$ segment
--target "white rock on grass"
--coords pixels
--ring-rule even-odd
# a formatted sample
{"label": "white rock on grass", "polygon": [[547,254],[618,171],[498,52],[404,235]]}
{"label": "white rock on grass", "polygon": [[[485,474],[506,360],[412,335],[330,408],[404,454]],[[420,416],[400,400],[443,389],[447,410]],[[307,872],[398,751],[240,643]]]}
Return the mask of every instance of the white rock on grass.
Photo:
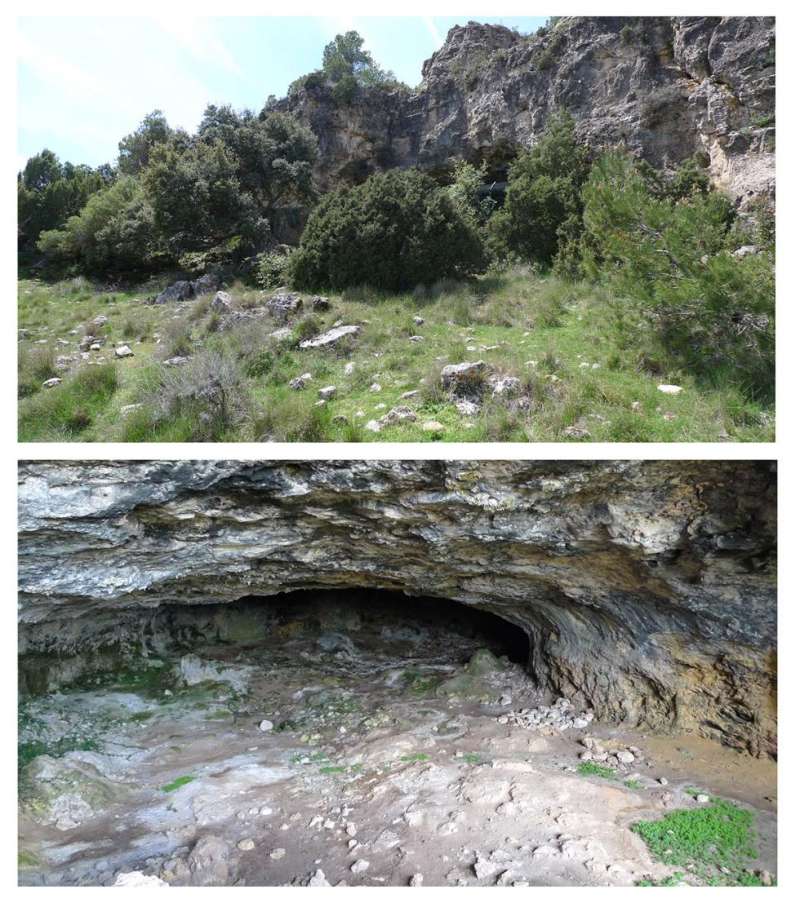
{"label": "white rock on grass", "polygon": [[259,730],[263,732],[267,732],[273,730],[274,726],[273,722],[267,719],[263,719],[259,725]]}
{"label": "white rock on grass", "polygon": [[50,388],[58,386],[62,383],[62,379],[58,377],[53,377],[43,382],[42,386],[45,388]]}
{"label": "white rock on grass", "polygon": [[337,389],[335,385],[330,385],[320,389],[319,394],[320,398],[324,400],[329,400],[333,398],[336,394]]}
{"label": "white rock on grass", "polygon": [[298,346],[302,349],[317,348],[322,348],[336,345],[340,341],[344,338],[356,336],[360,331],[360,326],[356,325],[342,325],[331,329],[317,336],[301,342]]}
{"label": "white rock on grass", "polygon": [[125,358],[130,357],[135,355],[128,344],[123,344],[115,348],[115,356],[118,358]]}
{"label": "white rock on grass", "polygon": [[668,395],[676,395],[682,392],[683,388],[681,386],[668,384],[662,384],[657,387],[658,391]]}
{"label": "white rock on grass", "polygon": [[140,871],[133,871],[118,874],[114,882],[113,887],[170,887],[167,883],[158,877],[151,875],[146,875]]}
{"label": "white rock on grass", "polygon": [[355,369],[355,362],[348,362],[344,368],[344,376],[348,376],[352,375]]}
{"label": "white rock on grass", "polygon": [[315,873],[310,878],[307,884],[308,887],[331,887],[329,882],[328,882],[324,873],[321,869],[317,869]]}

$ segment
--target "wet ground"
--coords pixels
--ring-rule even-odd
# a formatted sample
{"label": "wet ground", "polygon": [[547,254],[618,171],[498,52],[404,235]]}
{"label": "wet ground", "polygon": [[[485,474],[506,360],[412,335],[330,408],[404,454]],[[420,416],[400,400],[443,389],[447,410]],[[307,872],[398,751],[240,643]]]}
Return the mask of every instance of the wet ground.
{"label": "wet ground", "polygon": [[[20,880],[25,885],[200,884],[279,885],[628,885],[667,878],[675,869],[656,863],[631,825],[639,819],[657,819],[673,808],[697,805],[698,793],[729,797],[753,810],[759,837],[759,856],[752,867],[775,874],[776,796],[774,763],[750,758],[704,740],[653,735],[622,727],[610,727],[535,688],[518,659],[520,642],[447,617],[339,609],[326,613],[301,612],[276,618],[266,639],[225,642],[183,637],[183,655],[172,646],[131,663],[129,671],[92,678],[61,692],[24,700],[21,707]],[[639,751],[633,763],[619,761],[608,778],[582,776],[578,771],[588,735],[609,753]]]}

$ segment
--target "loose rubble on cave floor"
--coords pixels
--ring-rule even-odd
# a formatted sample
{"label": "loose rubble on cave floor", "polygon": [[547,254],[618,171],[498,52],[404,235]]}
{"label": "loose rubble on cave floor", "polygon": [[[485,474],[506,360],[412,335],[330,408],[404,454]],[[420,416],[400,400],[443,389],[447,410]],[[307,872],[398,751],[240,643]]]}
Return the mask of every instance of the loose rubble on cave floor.
{"label": "loose rubble on cave floor", "polygon": [[[191,650],[141,659],[123,673],[101,675],[22,702],[20,752],[29,754],[21,771],[20,878],[27,885],[80,884],[149,887],[166,885],[423,886],[627,885],[669,877],[671,869],[655,862],[630,826],[635,819],[660,817],[668,807],[691,805],[698,796],[690,784],[661,782],[635,732],[598,723],[591,712],[536,688],[522,665],[508,660],[490,641],[449,628],[370,623],[354,613],[326,623],[301,618],[280,623],[268,640],[192,642]],[[618,765],[619,778],[583,777],[578,768],[588,752],[593,762]]]}

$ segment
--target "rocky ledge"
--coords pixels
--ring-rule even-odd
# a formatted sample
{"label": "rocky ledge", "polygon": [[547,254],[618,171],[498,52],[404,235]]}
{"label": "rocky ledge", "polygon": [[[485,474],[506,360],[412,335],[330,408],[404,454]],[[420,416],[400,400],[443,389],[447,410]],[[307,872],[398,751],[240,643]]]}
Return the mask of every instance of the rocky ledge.
{"label": "rocky ledge", "polygon": [[775,166],[775,20],[768,17],[560,17],[551,28],[526,36],[501,26],[471,22],[451,29],[442,47],[424,64],[421,84],[414,89],[379,86],[363,90],[348,104],[337,103],[331,86],[314,79],[273,106],[293,112],[315,132],[321,145],[316,177],[324,187],[363,179],[372,171],[398,166],[418,166],[437,173],[461,159],[488,161],[494,179],[501,180],[516,148],[533,145],[553,110],[564,108],[575,117],[581,137],[595,149],[621,144],[658,167],[670,168],[696,153],[704,158],[714,183],[745,207],[756,198],[774,194]]}
{"label": "rocky ledge", "polygon": [[64,660],[121,643],[144,642],[146,622],[161,605],[221,603],[303,589],[383,589],[450,600],[495,613],[525,629],[530,642],[529,669],[537,683],[608,720],[702,734],[758,755],[776,754],[775,471],[769,462],[442,462],[438,461],[344,462],[148,462],[28,462],[20,465],[19,518],[20,653],[27,658],[56,655]]}

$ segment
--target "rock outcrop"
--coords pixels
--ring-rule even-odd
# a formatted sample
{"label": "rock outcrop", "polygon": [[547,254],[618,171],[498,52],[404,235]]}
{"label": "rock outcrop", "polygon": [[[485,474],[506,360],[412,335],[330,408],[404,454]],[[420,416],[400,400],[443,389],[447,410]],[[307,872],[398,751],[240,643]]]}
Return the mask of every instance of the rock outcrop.
{"label": "rock outcrop", "polygon": [[599,717],[697,732],[758,753],[775,753],[776,613],[775,590],[775,478],[772,463],[708,462],[171,462],[29,462],[20,466],[19,528],[20,650],[25,657],[82,655],[124,641],[146,644],[146,623],[160,605],[221,603],[292,590],[370,588],[448,599],[495,613],[525,629],[530,641],[529,667],[537,681],[566,697],[592,706]]}
{"label": "rock outcrop", "polygon": [[774,18],[762,17],[563,17],[537,35],[521,35],[500,25],[471,23],[451,29],[443,46],[423,65],[422,82],[416,89],[376,87],[360,90],[350,103],[336,103],[331,87],[313,79],[273,106],[292,112],[315,131],[321,148],[316,177],[325,188],[344,181],[359,181],[379,168],[419,166],[435,173],[448,169],[456,159],[487,160],[494,179],[503,179],[506,165],[518,147],[529,147],[540,136],[550,112],[563,107],[575,116],[580,134],[594,148],[623,145],[655,166],[669,168],[697,153],[706,161],[713,182],[745,206],[756,197],[774,194]]}

